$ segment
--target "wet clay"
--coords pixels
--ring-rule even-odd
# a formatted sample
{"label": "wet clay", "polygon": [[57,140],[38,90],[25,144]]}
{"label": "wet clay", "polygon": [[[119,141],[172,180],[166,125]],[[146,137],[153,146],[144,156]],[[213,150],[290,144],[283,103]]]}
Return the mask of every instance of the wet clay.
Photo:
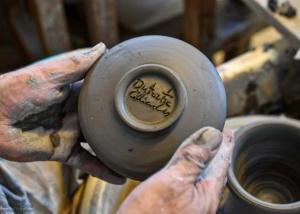
{"label": "wet clay", "polygon": [[79,112],[80,124],[86,139],[97,156],[109,167],[123,176],[138,180],[144,180],[163,167],[169,160],[181,143],[194,132],[205,126],[212,126],[222,131],[226,116],[226,99],[224,87],[218,73],[213,65],[201,52],[185,42],[172,38],[161,36],[145,36],[126,41],[112,48],[101,58],[96,62],[86,77],[79,97]]}

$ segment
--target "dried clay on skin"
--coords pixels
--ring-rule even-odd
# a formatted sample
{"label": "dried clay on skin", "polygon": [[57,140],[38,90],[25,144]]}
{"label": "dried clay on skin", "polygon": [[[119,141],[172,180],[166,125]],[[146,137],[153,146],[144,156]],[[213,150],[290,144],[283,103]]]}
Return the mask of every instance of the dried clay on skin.
{"label": "dried clay on skin", "polygon": [[31,87],[31,89],[36,89],[40,87],[40,83],[36,80],[34,75],[30,75],[30,79],[27,81],[27,85]]}

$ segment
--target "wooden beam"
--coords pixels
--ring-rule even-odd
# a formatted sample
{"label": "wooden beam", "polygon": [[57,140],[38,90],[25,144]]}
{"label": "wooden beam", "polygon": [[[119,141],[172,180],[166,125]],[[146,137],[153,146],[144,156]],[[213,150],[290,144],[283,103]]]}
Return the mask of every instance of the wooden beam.
{"label": "wooden beam", "polygon": [[108,48],[110,48],[115,45],[119,42],[119,37],[116,6],[115,0],[85,0],[84,2],[90,37],[93,45],[97,44],[97,43],[101,42],[105,43]]}
{"label": "wooden beam", "polygon": [[184,33],[185,41],[197,48],[203,52],[206,47],[204,43],[208,42],[213,39],[214,35],[214,22],[215,0],[185,0],[184,29]]}
{"label": "wooden beam", "polygon": [[42,44],[43,50],[46,56],[57,54],[63,52],[69,51],[71,48],[70,40],[64,11],[63,4],[62,0],[53,0],[49,1],[41,0],[29,0],[30,4],[33,14],[34,20],[38,30],[39,38]]}
{"label": "wooden beam", "polygon": [[201,9],[200,11],[201,5],[201,0],[185,0],[185,5],[184,24],[184,38],[186,42],[190,44],[199,49],[200,49],[201,38],[202,31],[201,33],[202,28],[200,19],[201,17]]}
{"label": "wooden beam", "polygon": [[7,6],[9,21],[10,26],[17,41],[19,46],[21,49],[25,58],[30,62],[35,61],[44,57],[43,51],[39,40],[36,28],[32,19],[25,7],[24,2],[15,0],[9,0]]}

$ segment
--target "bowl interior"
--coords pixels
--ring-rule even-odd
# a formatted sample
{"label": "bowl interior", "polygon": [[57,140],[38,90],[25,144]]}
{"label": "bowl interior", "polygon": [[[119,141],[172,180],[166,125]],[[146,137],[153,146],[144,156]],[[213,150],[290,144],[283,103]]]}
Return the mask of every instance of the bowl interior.
{"label": "bowl interior", "polygon": [[238,136],[237,135],[236,144],[239,145],[235,154],[233,162],[233,166],[234,174],[238,182],[243,189],[257,199],[266,202],[276,204],[287,204],[300,201],[300,187],[299,183],[300,173],[300,129],[284,124],[261,124],[263,125],[254,126]]}

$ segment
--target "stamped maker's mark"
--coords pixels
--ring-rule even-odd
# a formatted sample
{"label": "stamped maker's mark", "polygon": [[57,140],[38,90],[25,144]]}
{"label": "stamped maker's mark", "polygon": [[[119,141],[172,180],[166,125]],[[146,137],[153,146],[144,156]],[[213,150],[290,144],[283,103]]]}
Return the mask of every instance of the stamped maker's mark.
{"label": "stamped maker's mark", "polygon": [[150,107],[154,110],[159,112],[163,112],[164,116],[169,116],[171,112],[170,111],[172,107],[172,101],[174,97],[171,93],[172,92],[172,88],[170,88],[167,92],[161,91],[163,92],[159,92],[155,89],[156,83],[157,82],[155,82],[149,86],[147,86],[143,80],[139,79],[137,79],[132,85],[133,90],[129,92],[129,97],[141,103]]}

